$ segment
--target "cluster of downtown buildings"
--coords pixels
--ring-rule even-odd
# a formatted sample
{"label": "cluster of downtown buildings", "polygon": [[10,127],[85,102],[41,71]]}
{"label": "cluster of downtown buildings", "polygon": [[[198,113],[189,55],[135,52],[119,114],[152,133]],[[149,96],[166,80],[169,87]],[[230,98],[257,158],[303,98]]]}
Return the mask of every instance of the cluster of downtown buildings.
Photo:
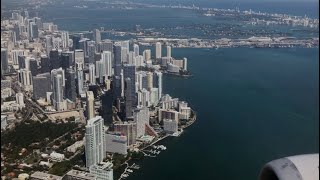
{"label": "cluster of downtown buildings", "polygon": [[[1,95],[8,97],[14,95],[11,87],[16,85],[20,89],[16,93],[16,104],[20,107],[25,107],[24,101],[34,101],[45,107],[44,111],[61,113],[80,109],[85,111],[85,137],[82,142],[78,142],[74,146],[85,146],[86,166],[87,172],[77,172],[73,169],[65,175],[66,179],[76,179],[76,175],[84,174],[92,179],[101,179],[108,180],[113,179],[113,166],[111,162],[103,162],[106,157],[107,153],[115,153],[127,155],[128,149],[135,149],[139,143],[149,142],[158,137],[160,133],[173,134],[178,132],[179,119],[189,119],[191,115],[191,109],[187,103],[163,93],[162,74],[161,69],[165,68],[170,72],[178,73],[187,70],[187,59],[177,60],[171,57],[171,46],[166,47],[167,53],[165,57],[162,56],[162,45],[159,41],[155,45],[155,58],[151,58],[151,50],[146,48],[141,55],[138,43],[131,45],[129,41],[121,41],[101,40],[101,33],[99,29],[94,29],[92,40],[81,34],[70,35],[67,31],[58,31],[58,26],[53,23],[42,22],[42,18],[34,17],[29,17],[28,11],[12,13],[12,18],[1,21],[1,85],[5,84],[5,88],[1,88]],[[104,118],[96,113],[96,103],[100,92],[106,100],[102,108],[107,110]],[[150,125],[150,118],[154,118],[157,128]],[[47,176],[38,172],[32,176]],[[1,127],[6,126],[6,122],[1,122]]]}

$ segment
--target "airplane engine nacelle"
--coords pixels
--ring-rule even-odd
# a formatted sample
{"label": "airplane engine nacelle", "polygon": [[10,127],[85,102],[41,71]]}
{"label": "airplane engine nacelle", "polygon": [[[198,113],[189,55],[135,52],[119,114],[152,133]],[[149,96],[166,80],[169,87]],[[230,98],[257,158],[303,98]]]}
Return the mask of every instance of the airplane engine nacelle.
{"label": "airplane engine nacelle", "polygon": [[318,180],[319,178],[319,154],[307,154],[303,155],[300,155],[282,158],[280,159],[274,160],[266,164],[262,169],[260,173],[259,180]]}

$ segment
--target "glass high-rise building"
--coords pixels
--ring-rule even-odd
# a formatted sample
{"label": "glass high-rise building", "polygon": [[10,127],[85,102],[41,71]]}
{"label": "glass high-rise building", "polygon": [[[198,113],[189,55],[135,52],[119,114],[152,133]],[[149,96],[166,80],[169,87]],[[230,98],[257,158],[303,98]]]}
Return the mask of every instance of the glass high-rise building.
{"label": "glass high-rise building", "polygon": [[65,94],[66,98],[67,98],[72,101],[75,102],[76,100],[76,88],[75,75],[75,71],[72,69],[67,69],[65,74],[66,78],[66,80],[65,85],[66,83],[65,90]]}
{"label": "glass high-rise building", "polygon": [[8,52],[6,48],[1,48],[1,74],[3,74],[3,72],[7,72],[8,70]]}

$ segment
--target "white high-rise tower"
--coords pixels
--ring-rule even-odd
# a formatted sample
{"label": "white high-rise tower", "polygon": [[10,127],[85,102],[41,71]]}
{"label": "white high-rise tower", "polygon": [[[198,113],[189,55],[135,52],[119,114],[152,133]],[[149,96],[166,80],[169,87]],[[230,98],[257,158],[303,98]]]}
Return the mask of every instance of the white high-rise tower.
{"label": "white high-rise tower", "polygon": [[95,67],[95,64],[89,64],[89,81],[91,85],[95,85],[96,83]]}
{"label": "white high-rise tower", "polygon": [[105,141],[104,135],[105,137],[104,126],[104,120],[101,116],[97,116],[93,118],[88,120],[86,127],[85,138],[85,149],[86,163],[86,167],[88,168],[92,165],[98,164],[98,163],[102,162],[105,157],[106,157],[105,148],[104,143],[105,145]]}
{"label": "white high-rise tower", "polygon": [[151,50],[149,49],[147,49],[143,51],[143,56],[145,61],[147,61],[151,59]]}
{"label": "white high-rise tower", "polygon": [[105,70],[105,74],[103,75],[108,76],[112,76],[112,53],[109,51],[103,51],[101,55],[102,62]]}
{"label": "white high-rise tower", "polygon": [[86,105],[87,117],[88,119],[92,119],[95,115],[94,102],[94,95],[92,91],[87,91],[86,94]]}
{"label": "white high-rise tower", "polygon": [[64,48],[68,48],[69,46],[69,35],[68,31],[63,31],[61,34],[62,43],[62,47]]}
{"label": "white high-rise tower", "polygon": [[80,63],[76,63],[77,76],[78,86],[78,92],[79,96],[81,94],[83,94],[83,64],[79,62]]}
{"label": "white high-rise tower", "polygon": [[93,33],[93,38],[94,40],[97,44],[101,42],[101,34],[99,30],[97,29],[95,29]]}
{"label": "white high-rise tower", "polygon": [[59,111],[63,110],[63,105],[62,107],[63,99],[63,90],[62,79],[62,75],[60,74],[55,74],[53,78],[53,99],[54,105],[56,110]]}
{"label": "white high-rise tower", "polygon": [[171,46],[167,46],[167,57],[171,57]]}
{"label": "white high-rise tower", "polygon": [[162,43],[158,42],[156,44],[156,59],[160,59],[162,57],[161,53],[162,49],[161,44]]}
{"label": "white high-rise tower", "polygon": [[134,57],[139,56],[139,45],[136,44],[135,43],[133,47],[134,51]]}

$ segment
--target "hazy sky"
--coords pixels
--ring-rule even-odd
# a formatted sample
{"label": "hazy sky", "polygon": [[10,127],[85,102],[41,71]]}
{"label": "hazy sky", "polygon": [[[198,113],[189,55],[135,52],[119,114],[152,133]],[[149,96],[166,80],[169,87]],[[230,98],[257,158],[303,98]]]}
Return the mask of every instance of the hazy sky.
{"label": "hazy sky", "polygon": [[[213,3],[214,2],[231,2],[235,3],[244,2],[253,2],[257,3],[262,2],[289,2],[287,3],[294,2],[314,2],[318,3],[320,1],[318,0],[169,0],[172,2],[197,2],[201,1],[202,2],[209,1]],[[169,1],[167,0],[148,0],[151,1],[159,1],[157,2],[165,1]],[[140,1],[142,0],[137,0]],[[132,0],[134,1],[136,0]]]}

